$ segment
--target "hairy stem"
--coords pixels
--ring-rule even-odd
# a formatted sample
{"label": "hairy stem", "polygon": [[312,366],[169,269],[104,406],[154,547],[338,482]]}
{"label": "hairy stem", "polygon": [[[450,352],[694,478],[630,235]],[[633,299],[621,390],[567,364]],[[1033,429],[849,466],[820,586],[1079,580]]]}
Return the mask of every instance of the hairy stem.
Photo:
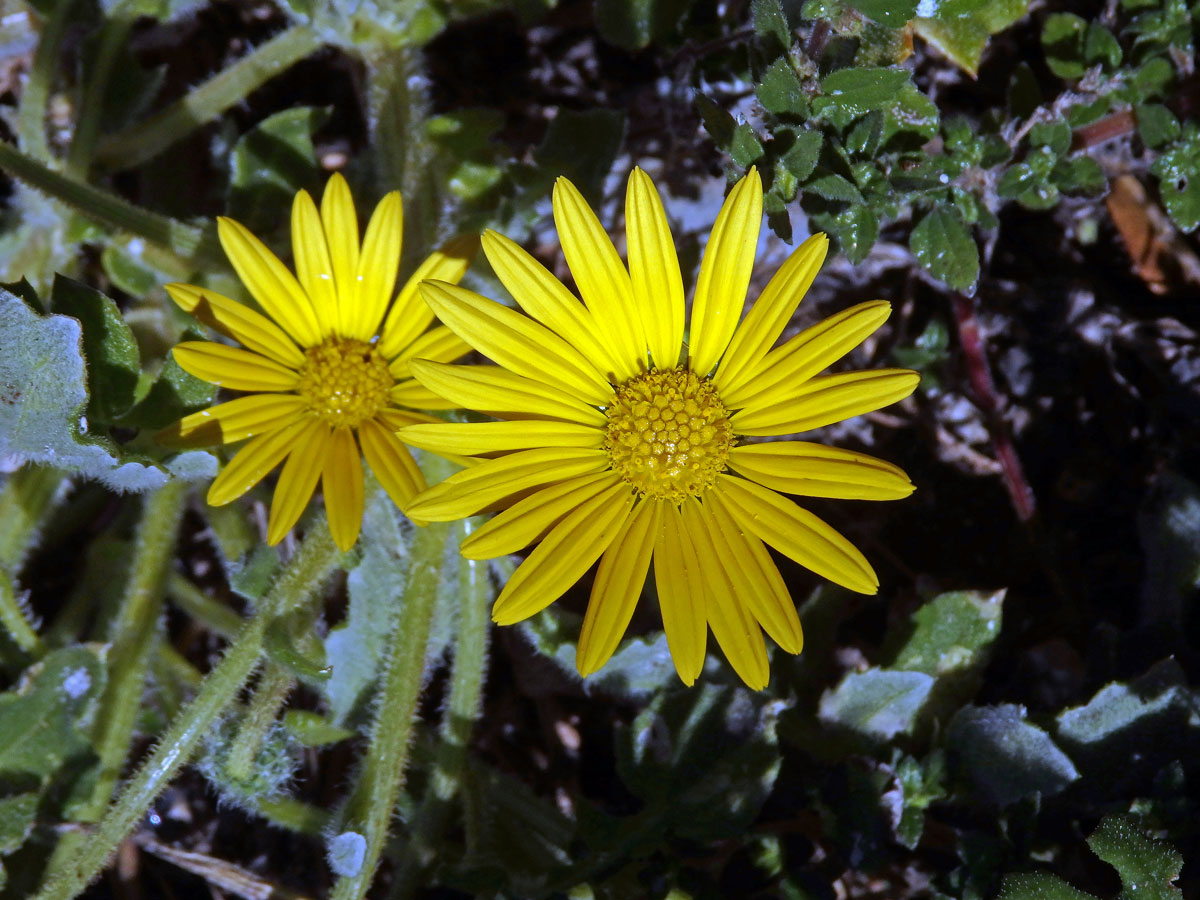
{"label": "hairy stem", "polygon": [[27,465],[8,477],[0,491],[0,567],[16,575],[21,569],[29,553],[35,545],[42,525],[52,511],[65,479],[61,472],[51,467],[35,465]]}

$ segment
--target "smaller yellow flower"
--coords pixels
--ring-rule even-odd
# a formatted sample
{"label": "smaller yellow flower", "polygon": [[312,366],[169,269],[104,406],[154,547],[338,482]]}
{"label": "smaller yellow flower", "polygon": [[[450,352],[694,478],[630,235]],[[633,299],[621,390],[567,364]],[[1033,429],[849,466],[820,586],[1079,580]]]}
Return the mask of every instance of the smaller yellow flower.
{"label": "smaller yellow flower", "polygon": [[196,378],[249,394],[188,416],[159,434],[159,440],[178,447],[229,444],[249,439],[212,483],[207,500],[221,506],[241,496],[282,463],[269,517],[268,542],[275,545],[294,526],[321,480],[332,535],[340,549],[349,550],[358,539],[364,500],[362,456],[393,500],[403,508],[426,483],[396,431],[402,426],[440,420],[411,410],[454,407],[413,380],[409,365],[414,358],[451,362],[469,351],[469,346],[445,327],[431,328],[435,316],[417,294],[417,284],[428,277],[458,283],[478,248],[477,237],[455,239],[424,261],[392,300],[402,247],[403,218],[401,194],[391,191],[376,207],[360,245],[358,219],[348,185],[340,174],[331,176],[319,209],[305,190],[295,195],[291,223],[295,275],[243,225],[222,216],[218,221],[219,239],[236,273],[267,316],[208,289],[186,284],[168,284],[165,289],[181,309],[243,346],[189,340],[173,348],[175,361]]}
{"label": "smaller yellow flower", "polygon": [[580,300],[518,245],[494,232],[485,233],[482,247],[497,275],[527,315],[456,286],[427,281],[420,292],[445,323],[498,366],[453,366],[416,359],[412,371],[429,389],[502,421],[411,425],[400,431],[407,443],[439,453],[475,457],[476,463],[414,499],[408,512],[427,521],[444,521],[495,509],[499,513],[460,545],[467,559],[491,559],[538,543],[510,579],[492,609],[495,622],[510,625],[542,611],[599,561],[578,645],[577,668],[585,676],[606,664],[627,628],[652,563],[662,622],[678,674],[690,686],[703,669],[708,630],[748,686],[761,690],[770,678],[763,631],[788,653],[800,653],[804,639],[795,605],[766,545],[838,584],[860,593],[875,594],[879,582],[868,561],[844,536],[783,495],[878,500],[907,497],[914,488],[903,470],[868,455],[805,441],[754,441],[804,432],[877,409],[907,397],[918,384],[917,373],[896,368],[820,375],[884,323],[891,308],[885,301],[859,303],[774,346],[825,258],[827,238],[816,234],[790,255],[743,317],[762,217],[762,186],[754,169],[733,188],[717,217],[700,266],[686,343],[682,273],[661,199],[647,175],[636,168],[627,183],[627,265],[576,187],[560,177],[553,192],[553,217]]}

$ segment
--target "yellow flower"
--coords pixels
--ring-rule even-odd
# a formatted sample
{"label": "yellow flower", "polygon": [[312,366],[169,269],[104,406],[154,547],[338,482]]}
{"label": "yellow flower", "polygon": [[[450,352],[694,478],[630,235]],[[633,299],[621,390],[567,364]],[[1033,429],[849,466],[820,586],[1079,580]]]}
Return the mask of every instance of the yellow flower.
{"label": "yellow flower", "polygon": [[799,433],[879,408],[910,395],[919,380],[915,372],[894,369],[817,375],[883,324],[891,307],[881,300],[855,306],[772,348],[819,269],[828,243],[822,234],[808,240],[783,264],[739,326],[761,225],[762,187],[754,170],[734,187],[716,220],[698,276],[684,357],[684,287],[662,202],[647,174],[636,168],[629,180],[626,206],[628,270],[584,198],[567,179],[558,179],[552,208],[567,263],[585,303],[581,302],[525,251],[498,233],[485,233],[482,246],[496,273],[528,316],[453,285],[425,282],[420,291],[444,324],[500,366],[455,366],[414,359],[413,374],[430,390],[503,422],[412,424],[399,431],[405,442],[440,453],[487,458],[421,494],[409,507],[410,514],[428,521],[448,520],[491,509],[504,509],[461,544],[464,557],[481,560],[511,553],[540,540],[495,601],[494,621],[509,625],[543,610],[600,559],[578,647],[577,667],[586,676],[607,662],[628,625],[653,557],[662,621],[679,677],[691,685],[703,667],[708,627],[739,676],[752,688],[762,689],[770,678],[762,628],[787,652],[800,653],[803,637],[795,606],[763,542],[822,576],[860,593],[875,593],[879,580],[862,554],[830,526],[777,493],[856,499],[897,499],[914,489],[901,469],[863,454],[799,441],[752,443],[741,438]]}
{"label": "yellow flower", "polygon": [[186,417],[158,435],[161,441],[177,446],[227,444],[249,439],[210,485],[208,503],[223,506],[245,493],[283,462],[270,510],[268,541],[274,545],[294,526],[321,480],[332,536],[343,551],[353,547],[360,529],[364,497],[361,452],[387,492],[402,508],[426,483],[396,431],[405,424],[440,421],[410,410],[452,407],[411,378],[410,363],[414,357],[451,362],[471,349],[443,325],[429,330],[435,316],[417,294],[417,284],[426,277],[458,282],[478,248],[477,237],[453,240],[419,266],[391,303],[400,259],[403,225],[401,194],[390,192],[376,207],[360,246],[358,218],[346,180],[335,173],[326,186],[320,210],[305,190],[295,196],[291,221],[295,275],[244,226],[228,218],[218,219],[219,239],[236,273],[267,316],[208,289],[185,284],[168,284],[165,289],[180,307],[243,347],[203,341],[186,341],[174,347],[174,359],[184,370],[205,381],[250,394]]}

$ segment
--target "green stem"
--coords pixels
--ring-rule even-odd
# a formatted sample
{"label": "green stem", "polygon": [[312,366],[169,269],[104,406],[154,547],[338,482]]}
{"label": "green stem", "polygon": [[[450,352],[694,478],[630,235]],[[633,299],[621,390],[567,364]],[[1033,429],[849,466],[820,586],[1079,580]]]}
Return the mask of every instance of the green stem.
{"label": "green stem", "polygon": [[[435,766],[428,789],[412,821],[411,837],[398,868],[392,896],[402,898],[412,897],[418,888],[421,870],[432,862],[434,850],[450,816],[453,800],[460,790],[467,757],[468,743],[479,715],[486,666],[489,629],[488,603],[491,598],[491,587],[486,563],[463,559],[459,566],[459,615],[449,697],[439,731],[440,743],[436,750]],[[476,524],[472,519],[459,523],[460,539],[464,539]]]}
{"label": "green stem", "polygon": [[66,161],[64,172],[67,177],[84,182],[88,181],[101,123],[105,115],[106,101],[112,72],[120,52],[127,44],[136,16],[125,8],[128,4],[122,2],[106,20],[101,32],[100,44],[92,67],[87,73],[86,86],[78,107],[78,117]]}
{"label": "green stem", "polygon": [[0,141],[0,167],[39,191],[76,209],[83,215],[107,228],[131,233],[168,248],[180,256],[195,259],[215,268],[223,268],[226,262],[212,233],[134,205],[114,194],[57,172],[19,151],[8,142]]}
{"label": "green stem", "polygon": [[227,606],[207,595],[184,575],[173,570],[168,577],[166,590],[168,597],[175,606],[209,630],[229,641],[242,630],[244,623],[243,618]]}
{"label": "green stem", "polygon": [[309,27],[298,25],[287,29],[144,122],[101,140],[96,162],[115,171],[132,168],[156,156],[178,141],[242,101],[253,91],[320,47],[322,42]]}
{"label": "green stem", "polygon": [[64,475],[59,471],[47,466],[29,465],[10,475],[0,492],[0,567],[14,574],[19,573],[28,554],[35,545],[41,527],[52,510],[56,499],[64,482]]}
{"label": "green stem", "polygon": [[405,612],[390,643],[392,649],[377,706],[370,744],[354,789],[342,812],[340,830],[356,832],[366,838],[366,856],[356,874],[339,877],[331,895],[334,900],[361,900],[369,888],[382,853],[390,823],[404,782],[417,704],[424,677],[426,651],[436,599],[448,526],[440,523],[417,529],[411,552],[408,582],[405,591]]}
{"label": "green stem", "polygon": [[305,540],[216,668],[208,675],[192,703],[175,719],[154,749],[79,848],[74,858],[47,869],[47,877],[35,900],[68,900],[79,895],[99,872],[165,786],[187,762],[219,716],[230,707],[259,663],[265,629],[280,612],[295,607],[319,588],[340,558],[323,516],[310,529]]}
{"label": "green stem", "polygon": [[279,713],[296,683],[294,676],[281,666],[268,664],[251,698],[245,715],[232,742],[225,764],[229,776],[236,781],[248,781],[253,774],[255,761],[269,730],[274,726]]}
{"label": "green stem", "polygon": [[0,566],[0,621],[16,645],[27,654],[35,658],[40,658],[45,652],[44,645],[27,618],[18,601],[13,580],[6,570]]}
{"label": "green stem", "polygon": [[62,38],[75,3],[71,0],[63,0],[53,5],[49,17],[45,20],[27,79],[21,94],[16,127],[18,142],[22,149],[36,159],[46,162],[51,158],[46,135],[47,104],[51,86],[59,65]]}

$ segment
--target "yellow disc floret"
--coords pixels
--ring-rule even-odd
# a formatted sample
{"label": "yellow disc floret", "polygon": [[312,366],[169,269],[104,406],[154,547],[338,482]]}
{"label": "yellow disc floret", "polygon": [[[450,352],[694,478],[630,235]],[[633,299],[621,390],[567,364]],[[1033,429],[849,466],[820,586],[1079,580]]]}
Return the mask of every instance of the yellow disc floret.
{"label": "yellow disc floret", "polygon": [[299,369],[300,381],[296,391],[308,401],[310,410],[333,427],[345,426],[355,427],[388,405],[390,390],[396,381],[389,372],[387,362],[373,345],[358,340],[331,338],[305,351],[305,361]]}
{"label": "yellow disc floret", "polygon": [[618,388],[607,412],[608,420],[604,445],[610,457],[613,470],[642,495],[679,503],[690,496],[698,496],[714,484],[717,475],[724,470],[734,438],[727,411],[710,382],[684,367],[669,369],[655,369],[626,381]]}

